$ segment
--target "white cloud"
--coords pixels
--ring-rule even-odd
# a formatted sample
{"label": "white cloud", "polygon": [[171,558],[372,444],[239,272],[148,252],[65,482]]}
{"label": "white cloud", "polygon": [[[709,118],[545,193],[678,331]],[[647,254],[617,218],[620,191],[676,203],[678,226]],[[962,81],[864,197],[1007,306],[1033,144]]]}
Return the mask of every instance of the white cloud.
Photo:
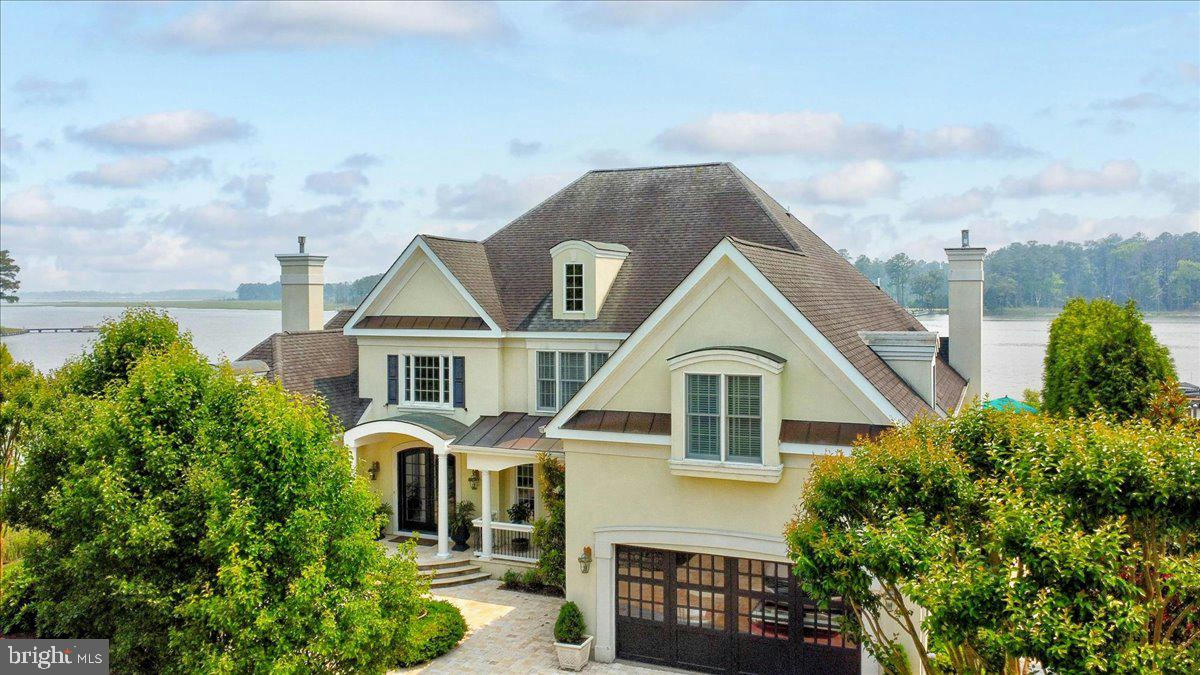
{"label": "white cloud", "polygon": [[298,49],[342,45],[367,44],[407,36],[471,39],[503,35],[511,30],[493,3],[468,1],[376,2],[343,0],[339,2],[311,2],[295,1],[216,3],[204,6],[172,22],[163,33],[161,43],[165,46],[182,46],[209,51],[285,48]]}
{"label": "white cloud", "polygon": [[1200,83],[1200,67],[1196,63],[1186,62],[1182,62],[1177,65],[1177,71],[1180,79],[1186,83],[1195,85]]}
{"label": "white cloud", "polygon": [[19,156],[23,154],[25,149],[21,134],[10,134],[0,126],[0,155],[11,156]]}
{"label": "white cloud", "polygon": [[925,223],[945,222],[984,212],[990,207],[994,199],[994,191],[989,188],[972,188],[960,194],[945,194],[917,201],[906,211],[905,218]]}
{"label": "white cloud", "polygon": [[101,211],[94,211],[56,204],[54,195],[46,190],[44,186],[33,186],[23,191],[12,194],[6,198],[0,206],[0,223],[11,226],[24,226],[36,228],[61,227],[100,228],[118,227],[126,222],[126,214],[122,209],[112,208]]}
{"label": "white cloud", "polygon": [[1084,241],[1098,239],[1114,234],[1128,237],[1140,232],[1152,237],[1165,232],[1181,232],[1200,227],[1200,213],[1172,214],[1161,216],[1121,216],[1101,218],[1084,217],[1073,214],[1042,209],[1033,217],[1021,220],[994,219],[971,223],[972,241],[988,247],[999,247],[1015,241],[1025,241],[1034,240],[1046,243],[1061,241]]}
{"label": "white cloud", "polygon": [[1099,170],[1076,169],[1066,162],[1057,162],[1050,165],[1037,174],[1027,177],[1007,177],[1001,183],[1001,191],[1004,196],[1018,198],[1028,198],[1059,194],[1079,196],[1085,194],[1107,195],[1132,190],[1139,186],[1141,172],[1137,164],[1130,160],[1107,161]]}
{"label": "white cloud", "polygon": [[847,164],[833,171],[798,180],[778,182],[773,185],[780,193],[807,203],[818,204],[860,205],[873,198],[896,195],[904,177],[879,159]]}
{"label": "white cloud", "polygon": [[237,240],[258,239],[278,235],[349,236],[362,225],[371,207],[369,203],[351,199],[338,204],[327,205],[305,210],[286,209],[270,214],[263,209],[217,200],[193,207],[173,209],[157,221],[162,225],[195,236],[218,236]]}
{"label": "white cloud", "polygon": [[81,100],[87,97],[88,91],[88,84],[86,80],[79,78],[67,81],[58,81],[37,77],[31,77],[27,76],[19,80],[11,87],[11,91],[16,95],[22,105],[58,107]]}
{"label": "white cloud", "polygon": [[560,2],[557,7],[569,24],[578,29],[591,30],[633,28],[652,28],[659,29],[681,24],[694,22],[714,17],[722,10],[731,7],[733,3],[711,0],[642,0],[630,1],[612,0],[608,1],[582,1]]}
{"label": "white cloud", "polygon": [[1168,173],[1152,172],[1147,179],[1147,187],[1152,192],[1162,194],[1171,202],[1176,213],[1190,213],[1200,210],[1200,182],[1194,176],[1190,177],[1180,172]]}
{"label": "white cloud", "polygon": [[254,131],[249,125],[229,117],[223,118],[207,111],[193,109],[173,111],[128,117],[94,127],[80,130],[70,127],[64,130],[65,135],[73,140],[105,149],[121,151],[132,150],[172,150],[219,142],[237,140],[248,136]]}
{"label": "white cloud", "polygon": [[71,175],[70,180],[75,183],[99,187],[128,188],[144,186],[156,182],[170,180],[182,180],[200,176],[211,176],[211,161],[206,158],[197,157],[177,163],[167,158],[147,156],[124,159],[109,163],[98,164],[94,170],[77,172]]}
{"label": "white cloud", "polygon": [[514,137],[509,143],[509,153],[513,156],[529,156],[535,154],[540,151],[542,147],[542,143],[538,141],[523,141]]}
{"label": "white cloud", "polygon": [[321,172],[310,174],[306,177],[304,189],[317,194],[348,195],[369,184],[368,179],[358,169],[348,169],[340,171]]}
{"label": "white cloud", "polygon": [[615,149],[597,149],[586,152],[579,156],[580,161],[584,162],[591,169],[618,168],[623,168],[635,166],[634,160],[625,152]]}
{"label": "white cloud", "polygon": [[898,250],[899,231],[888,214],[873,214],[861,217],[851,214],[835,214],[822,211],[808,212],[801,210],[792,210],[795,215],[835,250],[846,249],[855,255],[864,254],[875,256],[890,256]]}
{"label": "white cloud", "polygon": [[0,161],[0,182],[13,182],[19,179],[18,175],[11,167]]}
{"label": "white cloud", "polygon": [[349,156],[340,163],[340,167],[355,169],[363,169],[378,165],[382,163],[382,159],[376,155],[369,153],[358,153]]}
{"label": "white cloud", "polygon": [[435,218],[473,220],[498,218],[517,215],[521,211],[534,205],[566,184],[566,179],[559,175],[545,175],[528,177],[515,183],[496,175],[486,174],[474,181],[453,186],[442,184],[437,187],[435,195],[437,206],[433,214]]}
{"label": "white cloud", "polygon": [[1108,99],[1095,101],[1091,105],[1092,109],[1101,110],[1134,111],[1152,109],[1158,109],[1179,112],[1193,111],[1197,109],[1197,104],[1195,100],[1182,102],[1169,99],[1160,94],[1149,92],[1141,93],[1117,99]]}
{"label": "white cloud", "polygon": [[994,126],[943,126],[925,132],[870,123],[847,124],[840,114],[812,111],[783,113],[723,112],[669,129],[657,136],[656,143],[664,149],[696,153],[739,155],[792,155],[817,158],[850,159],[874,158],[908,160],[929,158],[1014,156],[1028,153]]}
{"label": "white cloud", "polygon": [[242,198],[244,205],[251,208],[263,209],[267,207],[270,201],[269,182],[274,178],[270,174],[252,174],[243,178],[239,176],[230,179],[220,190],[225,193],[238,193]]}

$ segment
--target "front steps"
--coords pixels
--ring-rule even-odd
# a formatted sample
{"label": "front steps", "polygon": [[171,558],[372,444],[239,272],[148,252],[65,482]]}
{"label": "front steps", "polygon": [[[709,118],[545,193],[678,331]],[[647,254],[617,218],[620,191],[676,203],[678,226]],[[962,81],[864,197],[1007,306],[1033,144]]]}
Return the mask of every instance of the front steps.
{"label": "front steps", "polygon": [[467,560],[450,560],[424,562],[418,564],[419,572],[430,579],[430,590],[468,584],[488,579],[491,575],[482,571],[480,567]]}

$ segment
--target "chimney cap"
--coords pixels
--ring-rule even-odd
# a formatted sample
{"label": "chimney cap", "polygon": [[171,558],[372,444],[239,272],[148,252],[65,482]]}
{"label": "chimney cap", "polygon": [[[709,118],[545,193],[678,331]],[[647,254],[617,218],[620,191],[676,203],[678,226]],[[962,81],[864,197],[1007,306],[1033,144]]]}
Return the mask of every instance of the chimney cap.
{"label": "chimney cap", "polygon": [[[303,234],[297,237],[299,248],[299,253],[304,253],[306,238]],[[964,229],[964,243],[965,241],[965,231]]]}
{"label": "chimney cap", "polygon": [[961,248],[970,248],[969,237],[969,229],[961,229]]}

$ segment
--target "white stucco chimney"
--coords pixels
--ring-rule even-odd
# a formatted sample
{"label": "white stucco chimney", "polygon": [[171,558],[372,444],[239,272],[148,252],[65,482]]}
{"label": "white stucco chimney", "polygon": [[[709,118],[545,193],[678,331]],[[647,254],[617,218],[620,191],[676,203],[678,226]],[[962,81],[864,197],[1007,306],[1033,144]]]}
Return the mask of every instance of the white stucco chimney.
{"label": "white stucco chimney", "polygon": [[969,246],[969,231],[963,229],[961,247],[945,249],[949,263],[949,361],[951,366],[968,381],[964,401],[969,402],[981,395],[982,387],[982,322],[984,277],[983,264],[986,248]]}
{"label": "white stucco chimney", "polygon": [[301,235],[298,239],[299,245],[299,253],[289,254],[277,254],[281,269],[282,311],[282,331],[297,331],[320,330],[323,326],[323,269],[327,256],[318,256],[305,253],[305,237]]}
{"label": "white stucco chimney", "polygon": [[925,331],[860,331],[859,335],[861,339],[932,407],[936,407],[935,373],[934,368],[939,338],[935,332]]}

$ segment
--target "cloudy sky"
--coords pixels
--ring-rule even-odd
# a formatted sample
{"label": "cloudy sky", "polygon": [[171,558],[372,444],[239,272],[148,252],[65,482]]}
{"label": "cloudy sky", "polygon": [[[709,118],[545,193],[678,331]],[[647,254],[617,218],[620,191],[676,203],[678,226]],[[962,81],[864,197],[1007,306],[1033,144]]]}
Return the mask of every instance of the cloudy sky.
{"label": "cloudy sky", "polygon": [[235,4],[4,4],[0,16],[0,238],[21,266],[24,290],[218,288],[278,278],[273,253],[292,250],[296,234],[307,234],[313,251],[330,254],[327,278],[340,281],[383,270],[418,231],[481,238],[590,168],[733,161],[832,244],[857,253],[935,257],[967,226],[979,244],[1200,230],[1200,20],[1196,4],[885,5],[662,3],[245,3]]}

